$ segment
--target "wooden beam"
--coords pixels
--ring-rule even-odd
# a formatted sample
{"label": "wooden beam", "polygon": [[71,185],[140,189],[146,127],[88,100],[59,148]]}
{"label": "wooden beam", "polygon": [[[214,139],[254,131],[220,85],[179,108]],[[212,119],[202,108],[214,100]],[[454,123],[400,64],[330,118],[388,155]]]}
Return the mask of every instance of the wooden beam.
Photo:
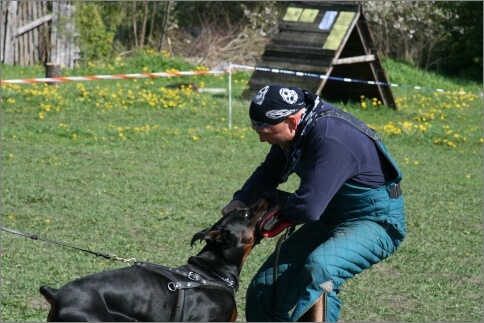
{"label": "wooden beam", "polygon": [[[334,58],[333,61],[338,61],[338,59],[349,38],[359,19],[360,19],[361,11],[362,10],[358,10],[353,18],[353,20],[348,28],[344,37],[339,46],[339,47],[334,54]],[[334,64],[331,64],[328,69],[327,74],[326,72],[326,77],[322,79],[320,84],[318,88],[315,93],[315,94],[320,95],[333,69]],[[361,4],[359,4],[358,7],[361,8]]]}
{"label": "wooden beam", "polygon": [[24,33],[37,27],[48,21],[52,20],[52,15],[50,14],[47,15],[42,17],[23,26],[18,28],[17,33],[17,37]]}
{"label": "wooden beam", "polygon": [[17,43],[17,36],[16,38],[17,30],[16,26],[17,24],[17,15],[18,1],[9,1],[7,9],[7,25],[5,29],[5,36],[4,59],[4,63],[12,66],[15,62],[15,54],[17,51],[16,47]]}
{"label": "wooden beam", "polygon": [[332,65],[336,65],[349,64],[365,62],[371,62],[376,60],[375,55],[364,55],[360,56],[357,56],[345,58],[335,59],[332,61]]}

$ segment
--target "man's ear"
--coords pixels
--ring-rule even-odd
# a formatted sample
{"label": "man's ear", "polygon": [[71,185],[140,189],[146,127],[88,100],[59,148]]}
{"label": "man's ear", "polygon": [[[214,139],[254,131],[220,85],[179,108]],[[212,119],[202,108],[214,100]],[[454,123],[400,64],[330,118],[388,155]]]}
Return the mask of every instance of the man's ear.
{"label": "man's ear", "polygon": [[297,128],[299,123],[300,117],[298,113],[294,114],[296,115],[291,115],[287,117],[286,121],[288,124],[289,129],[292,131],[296,131]]}

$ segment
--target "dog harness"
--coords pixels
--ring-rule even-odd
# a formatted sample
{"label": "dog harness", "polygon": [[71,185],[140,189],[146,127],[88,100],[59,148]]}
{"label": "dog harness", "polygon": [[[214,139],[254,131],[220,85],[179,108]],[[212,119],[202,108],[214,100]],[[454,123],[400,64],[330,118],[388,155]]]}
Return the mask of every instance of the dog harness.
{"label": "dog harness", "polygon": [[185,296],[185,290],[195,288],[217,289],[229,292],[233,297],[238,289],[238,285],[232,280],[217,273],[212,271],[212,274],[222,281],[222,282],[205,279],[203,276],[193,271],[187,271],[180,268],[174,268],[146,262],[136,262],[134,265],[147,270],[154,272],[163,276],[171,281],[167,285],[167,289],[172,292],[178,291],[178,295],[177,302],[172,321],[179,322],[183,321],[182,317],[183,313]]}

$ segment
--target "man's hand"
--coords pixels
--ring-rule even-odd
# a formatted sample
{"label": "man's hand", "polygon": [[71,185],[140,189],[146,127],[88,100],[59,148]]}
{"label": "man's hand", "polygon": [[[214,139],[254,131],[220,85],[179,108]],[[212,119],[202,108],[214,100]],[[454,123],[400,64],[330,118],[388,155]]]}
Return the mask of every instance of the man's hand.
{"label": "man's hand", "polygon": [[229,213],[235,209],[240,207],[242,208],[246,207],[244,203],[239,200],[233,200],[224,207],[221,211],[222,215],[224,216]]}

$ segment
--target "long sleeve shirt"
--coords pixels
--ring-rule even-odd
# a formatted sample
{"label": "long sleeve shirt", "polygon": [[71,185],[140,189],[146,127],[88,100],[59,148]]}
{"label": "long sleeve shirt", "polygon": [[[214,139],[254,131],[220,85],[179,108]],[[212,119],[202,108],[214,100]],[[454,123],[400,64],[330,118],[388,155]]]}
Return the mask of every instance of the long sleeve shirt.
{"label": "long sleeve shirt", "polygon": [[[300,178],[300,187],[287,198],[280,218],[291,221],[297,224],[316,221],[321,217],[330,201],[345,182],[373,188],[380,187],[395,176],[394,169],[373,140],[350,123],[339,118],[326,117],[318,120],[306,135],[301,156],[293,170]],[[246,203],[255,192],[268,191],[277,187],[281,182],[281,175],[284,170],[289,152],[283,150],[277,145],[272,145],[270,150],[262,164],[256,169],[239,191],[234,194],[234,198]],[[338,109],[325,102],[323,109]]]}

